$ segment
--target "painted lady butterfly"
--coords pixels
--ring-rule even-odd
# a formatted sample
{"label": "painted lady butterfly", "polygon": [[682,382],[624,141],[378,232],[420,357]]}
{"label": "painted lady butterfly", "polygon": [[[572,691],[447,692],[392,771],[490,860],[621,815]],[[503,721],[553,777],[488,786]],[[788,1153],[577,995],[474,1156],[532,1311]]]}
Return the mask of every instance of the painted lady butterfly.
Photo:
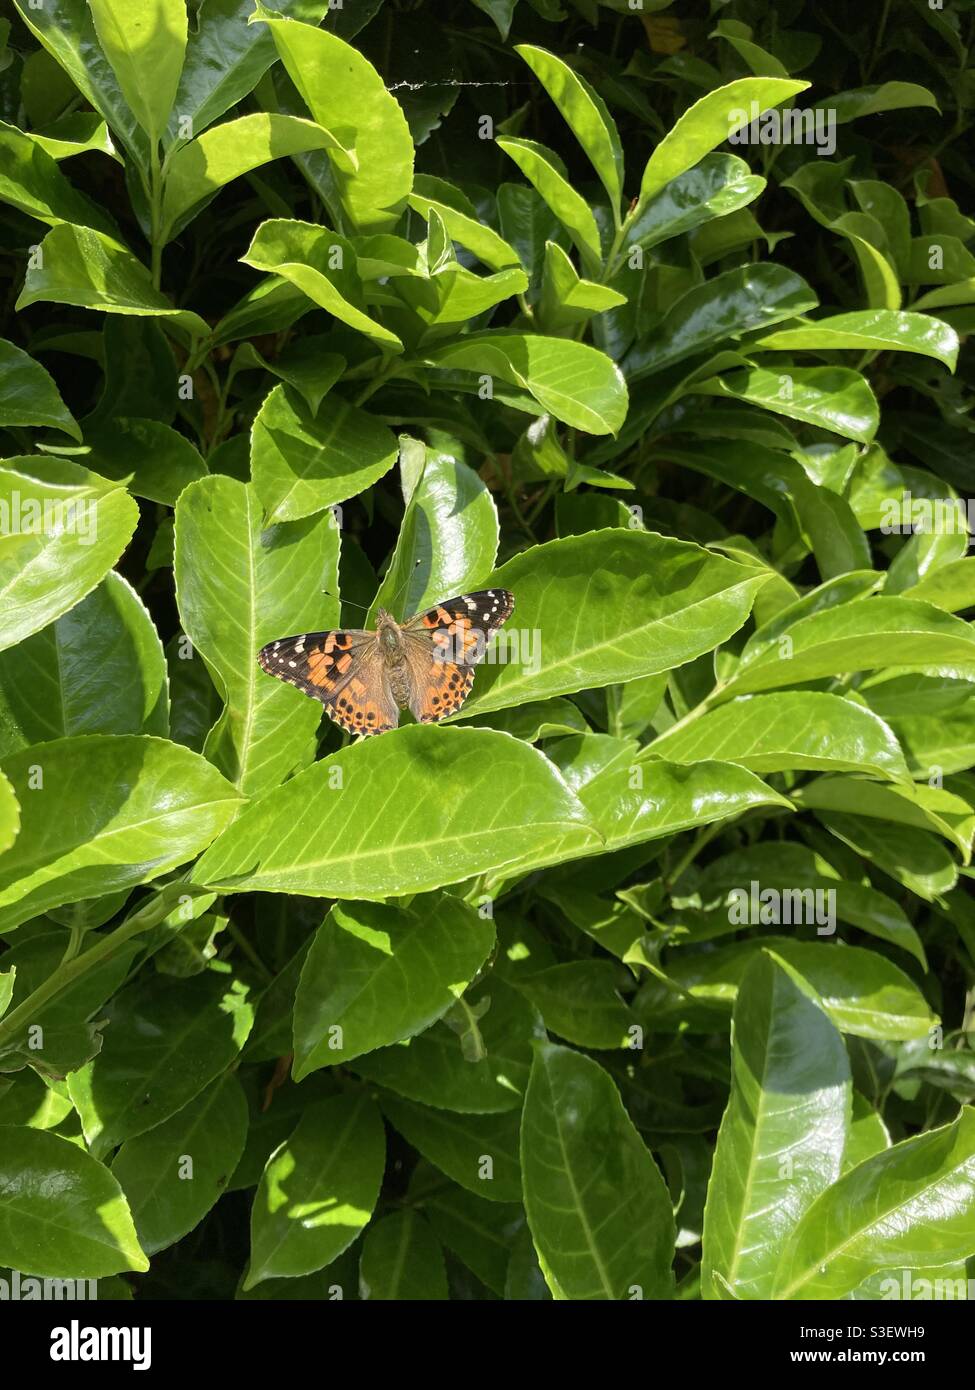
{"label": "painted lady butterfly", "polygon": [[322,702],[329,716],[343,729],[355,735],[379,734],[397,727],[399,710],[409,708],[418,722],[437,722],[458,711],[472,688],[475,666],[483,657],[488,637],[508,619],[514,608],[514,596],[504,589],[491,589],[453,597],[399,625],[385,610],[378,610],[376,631],[350,629],[305,634],[276,640],[263,647],[257,658],[264,671],[283,680]]}

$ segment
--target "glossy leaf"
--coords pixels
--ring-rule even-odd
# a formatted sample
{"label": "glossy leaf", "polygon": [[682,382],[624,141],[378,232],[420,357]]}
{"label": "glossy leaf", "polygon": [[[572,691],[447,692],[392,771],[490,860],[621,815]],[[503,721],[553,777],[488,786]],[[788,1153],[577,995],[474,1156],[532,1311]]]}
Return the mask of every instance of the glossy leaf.
{"label": "glossy leaf", "polygon": [[152,142],[157,141],[166,127],[178,87],[187,37],[187,14],[182,0],[89,0],[96,33],[127,103]]}
{"label": "glossy leaf", "polygon": [[453,1180],[472,1193],[490,1201],[510,1203],[519,1199],[521,1188],[518,1143],[521,1116],[518,1109],[496,1114],[473,1114],[434,1109],[395,1097],[382,1096],[382,1106],[387,1119],[425,1158]]}
{"label": "glossy leaf", "polygon": [[226,702],[223,714],[208,736],[204,751],[246,793],[268,789],[313,759],[320,707],[295,689],[262,673],[256,653],[266,642],[295,633],[332,627],[338,622],[338,602],[318,590],[337,588],[338,534],[331,514],[264,529],[263,509],[253,487],[226,477],[211,477],[184,489],[176,510],[175,577],[183,629],[205,661]]}
{"label": "glossy leaf", "polygon": [[414,1210],[407,1210],[386,1216],[371,1227],[364,1241],[360,1263],[360,1294],[363,1299],[424,1301],[448,1299],[448,1289],[442,1251],[434,1234],[421,1214]]}
{"label": "glossy leaf", "polygon": [[337,394],[328,394],[314,413],[289,387],[276,386],[266,398],[253,424],[251,439],[251,472],[254,488],[265,509],[269,525],[308,517],[363,491],[389,470],[396,458],[396,439],[387,427]]}
{"label": "glossy leaf", "polygon": [[112,1164],[112,1173],[126,1195],[143,1251],[150,1255],[169,1246],[193,1229],[221,1196],[243,1150],[248,1120],[245,1094],[235,1076],[227,1073],[210,1084],[171,1118],[123,1144]]}
{"label": "glossy leaf", "polygon": [[3,758],[2,769],[21,806],[21,833],[0,862],[0,928],[8,930],[49,908],[146,883],[198,854],[230,820],[238,805],[236,792],[217,771],[191,750],[151,737],[87,735],[38,744]]}
{"label": "glossy leaf", "polygon": [[166,735],[168,731],[168,680],[163,649],[151,619],[140,598],[121,576],[111,571],[99,587],[57,621],[0,654],[0,751],[5,755],[37,743],[85,733]]}
{"label": "glossy leaf", "polygon": [[683,174],[712,150],[751,121],[753,113],[752,104],[756,103],[758,114],[787,100],[808,87],[808,82],[766,77],[740,79],[708,93],[686,111],[656,147],[645,168],[641,183],[639,202],[640,208],[672,180]]}
{"label": "glossy leaf", "polygon": [[215,967],[189,979],[149,978],[130,986],[116,996],[109,1010],[103,1050],[85,1068],[70,1075],[68,1090],[79,1113],[90,1150],[101,1158],[124,1140],[142,1135],[176,1115],[232,1063],[244,1044],[254,1018],[246,987],[223,969]]}
{"label": "glossy leaf", "polygon": [[975,1245],[975,1203],[972,1176],[975,1169],[975,1112],[966,1106],[954,1123],[914,1136],[866,1160],[846,1174],[819,1198],[793,1233],[782,1254],[773,1297],[811,1300],[836,1299],[857,1286],[868,1275],[877,1269],[922,1266],[934,1259],[939,1265],[967,1258]]}
{"label": "glossy leaf", "polygon": [[405,1044],[382,1049],[355,1060],[354,1070],[403,1097],[430,1106],[463,1113],[490,1114],[520,1108],[531,1065],[531,1040],[545,1036],[541,1018],[527,1000],[507,983],[492,977],[486,986],[476,986],[452,1015],[451,1024],[465,1024],[474,1046],[466,1049],[456,1027],[442,1021]]}
{"label": "glossy leaf", "polygon": [[405,616],[420,612],[442,600],[479,587],[495,566],[500,531],[497,512],[491,493],[472,468],[450,456],[429,450],[420,443],[403,435],[400,440],[400,475],[405,511],[395,549],[366,621],[373,623],[378,606],[386,606]]}
{"label": "glossy leaf", "polygon": [[338,166],[353,167],[353,159],[335,136],[314,122],[280,114],[263,112],[248,115],[215,127],[179,149],[168,165],[162,209],[162,241],[171,239],[219,189],[236,178],[272,160],[308,150],[325,149],[333,152]]}
{"label": "glossy leaf", "polygon": [[369,1221],[377,1200],[385,1162],[385,1139],[378,1111],[365,1092],[352,1092],[319,1102],[306,1111],[293,1134],[272,1153],[258,1187],[251,1218],[251,1258],[244,1288],[251,1288],[269,1278],[298,1276],[323,1268],[351,1244]]}
{"label": "glossy leaf", "polygon": [[[451,730],[417,726],[362,741],[315,764],[253,806],[195,867],[196,881],[230,888],[376,900],[395,894],[425,891],[499,867],[526,871],[598,841],[582,808],[544,758],[530,747],[490,730]],[[410,802],[394,820],[382,818],[382,808],[400,783],[409,781]],[[363,832],[354,841],[347,831],[355,825]],[[499,800],[496,788],[507,783],[508,794]],[[524,808],[530,804],[533,810],[528,824]]]}
{"label": "glossy leaf", "polygon": [[879,421],[878,404],[868,382],[858,372],[841,368],[793,368],[784,374],[757,367],[729,374],[698,386],[697,391],[741,400],[801,422],[817,426],[862,443],[869,443],[876,431]]}
{"label": "glossy leaf", "polygon": [[782,692],[772,696],[755,696],[721,706],[670,735],[665,734],[652,745],[654,753],[674,762],[691,762],[711,758],[737,763],[761,774],[800,768],[830,770],[844,769],[907,781],[908,773],[902,752],[891,730],[877,717],[860,706],[830,694],[811,692]]}
{"label": "glossy leaf", "polygon": [[458,900],[442,895],[414,899],[408,908],[363,904],[353,907],[334,906],[313,940],[301,974],[294,1006],[294,1078],[299,1081],[318,1067],[337,1065],[423,1031],[447,1011],[486,960],[494,944],[494,925]]}
{"label": "glossy leaf", "polygon": [[609,198],[614,219],[618,218],[623,183],[623,153],[616,125],[605,104],[588,82],[557,56],[543,49],[527,45],[518,45],[515,49],[533,71],[554,101],[587,155]]}
{"label": "glossy leaf", "polygon": [[807,996],[773,955],[763,953],[754,959],[739,987],[732,1032],[732,1091],[718,1137],[704,1220],[702,1284],[706,1298],[769,1299],[782,1245],[815,1199],[839,1179],[850,1117],[851,1092],[850,1071],[843,1040],[820,1006]]}
{"label": "glossy leaf", "polygon": [[826,349],[854,349],[860,351],[906,351],[933,358],[954,370],[958,349],[958,337],[954,330],[941,320],[925,314],[887,309],[874,309],[830,316],[800,327],[780,329],[755,341],[751,347],[763,351],[816,351]]}
{"label": "glossy leaf", "polygon": [[591,1058],[551,1044],[537,1045],[523,1119],[522,1152],[525,1211],[547,1281],[558,1299],[665,1299],[672,1296],[674,1231],[670,1199],[656,1165],[623,1107],[611,1078]]}
{"label": "glossy leaf", "polygon": [[746,645],[739,668],[722,693],[725,697],[787,686],[853,670],[922,665],[927,662],[971,662],[975,656],[975,636],[967,624],[927,604],[901,598],[877,597],[863,603],[851,603],[835,610],[825,609],[800,617],[781,632],[764,640],[759,633]]}
{"label": "glossy leaf", "polygon": [[[125,1270],[147,1271],[149,1264],[138,1243],[129,1208],[117,1180],[99,1163],[70,1141],[42,1130],[17,1126],[2,1126],[0,1136],[0,1261],[25,1273],[53,1278],[98,1279]],[[51,1226],[57,1230],[57,1239],[52,1241]]]}
{"label": "glossy leaf", "polygon": [[7,649],[56,620],[95,589],[122,554],[138,521],[138,509],[126,492],[74,465],[62,465],[43,459],[10,459],[0,470],[0,517],[3,521],[0,549],[0,650]]}
{"label": "glossy leaf", "polygon": [[278,219],[261,223],[242,261],[247,265],[282,277],[339,320],[362,333],[378,347],[399,352],[402,347],[399,338],[365,312],[361,282],[356,269],[355,251],[345,239],[323,227],[292,220]]}
{"label": "glossy leaf", "polygon": [[353,172],[335,168],[334,178],[344,210],[358,232],[378,232],[394,228],[413,184],[413,144],[403,112],[369,61],[334,33],[289,19],[272,17],[275,13],[258,2],[254,17],[268,24],[284,66],[317,123],[328,130],[342,131],[343,143],[355,150],[359,167]]}
{"label": "glossy leaf", "polygon": [[[760,580],[753,569],[709,554],[699,548],[651,534],[614,528],[567,538],[531,548],[498,568],[485,585],[503,587],[515,594],[518,645],[500,636],[495,639],[497,650],[509,656],[503,664],[497,659],[483,669],[463,713],[473,714],[642,677],[683,664],[727,638],[744,624]],[[576,614],[571,625],[565,621],[567,603]]]}
{"label": "glossy leaf", "polygon": [[509,333],[502,330],[466,335],[453,343],[426,351],[426,360],[434,365],[471,371],[523,388],[548,412],[565,423],[593,434],[615,434],[624,421],[627,407],[627,389],[619,370],[605,355],[587,345],[556,338]]}
{"label": "glossy leaf", "polygon": [[177,309],[153,285],[149,270],[128,251],[112,239],[90,228],[60,225],[53,228],[42,241],[40,256],[29,268],[17,304],[18,309],[38,302],[51,301],[108,313],[167,318],[193,336],[209,336],[209,325],[195,312]]}

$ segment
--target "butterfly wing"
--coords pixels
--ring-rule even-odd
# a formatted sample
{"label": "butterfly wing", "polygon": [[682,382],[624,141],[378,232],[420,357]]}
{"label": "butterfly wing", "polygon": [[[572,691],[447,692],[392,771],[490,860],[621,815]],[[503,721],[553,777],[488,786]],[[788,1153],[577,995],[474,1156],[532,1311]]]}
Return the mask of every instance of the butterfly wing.
{"label": "butterfly wing", "polygon": [[306,634],[276,640],[261,649],[257,659],[264,671],[285,681],[322,703],[331,719],[347,732],[358,735],[381,733],[397,727],[398,709],[390,690],[376,634],[361,630],[338,630]]}
{"label": "butterfly wing", "polygon": [[409,674],[409,708],[418,722],[436,722],[456,713],[469,695],[473,683],[475,666],[482,659],[491,634],[507,620],[514,608],[514,598],[507,590],[492,589],[454,597],[411,619],[402,627]]}

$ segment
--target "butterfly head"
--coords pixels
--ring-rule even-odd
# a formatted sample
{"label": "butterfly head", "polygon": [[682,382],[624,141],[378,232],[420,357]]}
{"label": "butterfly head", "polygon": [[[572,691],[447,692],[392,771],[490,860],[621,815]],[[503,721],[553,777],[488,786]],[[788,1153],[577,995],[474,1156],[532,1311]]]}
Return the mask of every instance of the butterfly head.
{"label": "butterfly head", "polygon": [[377,611],[376,624],[376,629],[380,644],[385,653],[392,655],[396,653],[401,649],[402,641],[400,634],[400,627],[391,614],[381,608]]}

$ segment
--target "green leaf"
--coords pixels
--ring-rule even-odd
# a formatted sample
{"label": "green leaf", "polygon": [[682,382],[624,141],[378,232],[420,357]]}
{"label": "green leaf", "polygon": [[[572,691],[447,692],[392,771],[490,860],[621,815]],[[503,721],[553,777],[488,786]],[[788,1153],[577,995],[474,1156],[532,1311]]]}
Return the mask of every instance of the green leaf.
{"label": "green leaf", "polygon": [[827,1016],[772,956],[763,952],[753,960],[739,987],[732,1032],[732,1090],[718,1136],[705,1210],[702,1270],[703,1293],[709,1298],[769,1299],[782,1244],[816,1198],[839,1179],[850,1116],[851,1094],[850,1068],[842,1038]]}
{"label": "green leaf", "polygon": [[[522,872],[566,857],[598,842],[583,810],[542,754],[508,736],[485,729],[449,729],[415,725],[377,738],[363,740],[314,764],[250,808],[195,867],[196,881],[229,888],[372,900],[432,889],[501,867]],[[409,785],[410,797],[393,820],[381,811],[400,785]],[[351,826],[362,828],[358,839],[349,836]],[[314,837],[308,837],[307,825],[316,826]],[[501,786],[509,788],[506,797],[497,796]]]}
{"label": "green leaf", "polygon": [[436,212],[440,217],[451,239],[468,248],[483,264],[496,271],[517,267],[520,259],[514,248],[491,228],[483,223],[463,193],[445,180],[426,174],[417,174],[408,203],[429,221],[431,212]]}
{"label": "green leaf", "polygon": [[[15,426],[45,427],[63,431],[80,443],[82,436],[78,425],[64,403],[52,378],[40,363],[12,343],[0,339],[0,427],[5,429]],[[3,527],[0,534],[9,534],[11,528]]]}
{"label": "green leaf", "polygon": [[182,490],[190,483],[206,476],[207,468],[198,450],[183,434],[157,420],[131,418],[113,415],[110,419],[93,424],[86,421],[85,436],[91,451],[90,460],[100,475],[126,485],[134,495],[174,508]]}
{"label": "green leaf", "polygon": [[[515,595],[518,648],[498,636],[495,649],[508,655],[508,660],[491,662],[481,671],[463,715],[480,713],[586,689],[624,682],[682,665],[726,640],[745,623],[761,579],[752,567],[740,565],[688,544],[649,533],[614,528],[553,541],[523,552],[496,570],[485,587],[505,587]],[[566,622],[567,605],[576,613],[571,624]]]}
{"label": "green leaf", "polygon": [[521,387],[555,418],[593,434],[615,434],[624,422],[628,402],[626,386],[618,367],[604,354],[586,344],[555,338],[490,330],[482,333],[465,335],[454,342],[424,351],[425,360],[433,365],[471,371]]}
{"label": "green leaf", "polygon": [[815,306],[817,297],[805,280],[786,268],[767,262],[728,270],[686,292],[669,310],[659,328],[646,345],[635,347],[624,360],[623,367],[628,380],[636,380],[646,375],[656,373],[693,355],[777,321],[789,319]]}
{"label": "green leaf", "polygon": [[548,1030],[578,1046],[599,1049],[615,1049],[632,1046],[633,1035],[630,1031],[637,1021],[618,993],[620,974],[616,966],[607,960],[573,960],[534,972],[519,984],[519,988],[539,1010]]}
{"label": "green leaf", "polygon": [[184,489],[176,509],[175,582],[183,629],[203,658],[226,703],[224,712],[208,736],[204,751],[247,795],[268,789],[313,760],[321,708],[294,688],[263,674],[256,655],[265,643],[292,633],[329,628],[338,622],[338,600],[323,595],[319,588],[337,591],[338,533],[331,514],[263,529],[263,509],[253,487],[230,478],[212,476]]}
{"label": "green leaf", "polygon": [[28,28],[64,70],[81,93],[104,118],[143,165],[148,163],[148,142],[123,94],[116,75],[107,59],[96,32],[91,9],[86,0],[44,0],[43,6],[35,7],[27,0],[15,0],[17,11]]}
{"label": "green leaf", "polygon": [[475,589],[495,566],[499,537],[499,521],[492,494],[473,469],[449,455],[435,452],[407,436],[400,436],[400,480],[406,508],[392,558],[369,612],[367,624],[373,623],[378,606],[395,607],[405,615],[420,612],[443,599]]}
{"label": "green leaf", "polygon": [[864,707],[835,695],[813,692],[780,692],[774,695],[749,697],[711,711],[674,733],[665,734],[651,745],[654,753],[674,762],[683,763],[712,758],[737,763],[761,774],[798,769],[847,770],[906,781],[909,775],[903,754],[890,728]]}
{"label": "green leaf", "polygon": [[255,420],[251,437],[251,473],[254,488],[264,507],[268,524],[297,520],[314,514],[359,494],[389,471],[397,457],[396,437],[385,425],[336,394],[328,394],[314,413],[289,387],[277,386],[268,394]]}
{"label": "green leaf", "polygon": [[245,116],[213,128],[179,149],[169,161],[161,214],[161,243],[171,240],[224,185],[269,161],[308,150],[325,149],[331,152],[338,166],[352,167],[355,160],[332,133],[313,122],[286,115],[260,112]]}
{"label": "green leaf", "polygon": [[474,1194],[491,1201],[509,1203],[519,1200],[521,1189],[518,1143],[521,1116],[518,1109],[498,1114],[466,1114],[434,1109],[385,1095],[381,1098],[385,1116],[411,1145],[450,1178]]}
{"label": "green leaf", "polygon": [[140,598],[121,576],[111,571],[99,587],[58,620],[0,654],[0,751],[3,755],[49,740],[80,734],[153,734],[165,736],[168,732],[168,680],[163,649],[151,619]]}
{"label": "green leaf", "polygon": [[152,142],[157,142],[165,129],[177,93],[187,39],[187,12],[183,0],[89,0],[95,30],[127,103]]}
{"label": "green leaf", "polygon": [[456,1185],[443,1184],[438,1174],[430,1173],[430,1180],[437,1188],[423,1198],[423,1211],[438,1238],[493,1292],[503,1298],[513,1245],[519,1233],[525,1231],[524,1215],[520,1203],[504,1204],[487,1201]]}
{"label": "green leaf", "polygon": [[18,310],[38,302],[51,301],[108,313],[166,318],[192,336],[209,336],[208,324],[193,311],[176,309],[154,286],[148,269],[114,240],[90,228],[59,225],[47,233],[40,245],[38,255],[28,268],[23,288],[15,306]]}
{"label": "green leaf", "polygon": [[20,824],[20,813],[19,804],[9,780],[0,772],[0,854],[9,849],[19,832]]}
{"label": "green leaf", "polygon": [[966,864],[970,861],[975,814],[970,803],[946,789],[912,782],[902,785],[885,787],[858,777],[830,777],[816,779],[796,793],[801,804],[812,809],[853,814],[901,824],[922,830],[934,830],[959,849]]}
{"label": "green leaf", "polygon": [[7,459],[7,467],[0,467],[0,605],[0,652],[50,624],[98,586],[128,544],[140,512],[123,488],[117,488],[74,464],[44,459]]}
{"label": "green leaf", "polygon": [[825,107],[837,123],[843,123],[864,116],[894,110],[916,107],[926,107],[939,110],[937,100],[927,88],[910,82],[891,81],[876,85],[853,89],[832,95],[824,102],[817,103],[817,107]]}
{"label": "green leaf", "polygon": [[312,300],[339,320],[362,333],[379,348],[401,352],[402,344],[397,336],[365,312],[362,284],[356,268],[356,254],[349,241],[324,227],[289,219],[277,219],[264,222],[258,228],[242,261],[256,269],[274,273],[293,284]]}
{"label": "green leaf", "polygon": [[108,1008],[108,1023],[101,1052],[81,1070],[71,1073],[67,1088],[81,1119],[89,1149],[99,1158],[107,1154],[122,1141],[144,1134],[177,1114],[233,1063],[245,1042],[254,1018],[246,987],[227,972],[225,965],[182,980],[150,975],[117,995]]}
{"label": "green leaf", "polygon": [[42,1130],[17,1126],[2,1126],[0,1136],[0,1260],[6,1265],[44,1278],[100,1279],[124,1270],[147,1271],[149,1264],[138,1243],[129,1208],[117,1180],[99,1163],[71,1141]]}
{"label": "green leaf", "polygon": [[344,146],[355,149],[359,167],[353,172],[335,168],[333,174],[342,206],[354,229],[360,233],[391,231],[400,217],[412,186],[414,149],[410,131],[402,111],[370,61],[334,33],[292,20],[278,18],[259,1],[252,19],[267,23],[284,65],[317,124],[340,133]]}
{"label": "green leaf", "polygon": [[489,1114],[520,1108],[531,1065],[531,1040],[545,1036],[541,1017],[520,993],[493,975],[483,986],[476,986],[460,1003],[458,1012],[477,1025],[478,1055],[466,1056],[459,1036],[446,1022],[441,1022],[405,1044],[388,1047],[355,1060],[354,1071],[406,1098],[426,1105],[464,1113]]}
{"label": "green leaf", "polygon": [[788,1241],[781,1257],[773,1298],[820,1300],[840,1298],[877,1270],[942,1265],[971,1256],[975,1246],[975,1110],[965,1106],[954,1123],[914,1136],[868,1159],[844,1175],[813,1204]]}
{"label": "green leaf", "polygon": [[54,158],[37,140],[14,127],[0,121],[0,199],[27,214],[53,226],[61,222],[80,223],[112,234],[114,230],[111,219],[75,189],[60,171]]}
{"label": "green leaf", "polygon": [[899,351],[912,352],[938,360],[954,371],[959,345],[958,334],[942,320],[926,314],[888,309],[872,309],[833,315],[797,327],[778,330],[752,342],[750,346],[757,351],[812,351],[846,349],[861,351]]}
{"label": "green leaf", "polygon": [[668,978],[700,1000],[728,1004],[734,1000],[744,974],[756,950],[769,949],[809,983],[837,1028],[844,1033],[881,1040],[896,1040],[923,1037],[937,1021],[919,990],[904,972],[875,951],[839,944],[801,942],[773,936],[719,948],[702,957],[684,953],[669,959],[665,967]]}
{"label": "green leaf", "polygon": [[589,83],[560,58],[543,49],[524,44],[515,46],[515,50],[533,71],[557,106],[587,155],[609,198],[614,221],[619,225],[619,212],[623,190],[623,153],[617,127],[604,102]]}
{"label": "green leaf", "polygon": [[790,368],[785,374],[753,366],[694,386],[694,392],[735,398],[798,421],[821,428],[862,443],[870,443],[879,425],[879,407],[870,385],[858,371],[835,367],[809,368]]}
{"label": "green leaf", "polygon": [[810,86],[808,82],[765,77],[740,79],[711,91],[688,109],[656,147],[645,168],[641,183],[637,215],[649,199],[659,192],[672,180],[683,174],[717,146],[749,124],[753,117],[784,102]]}
{"label": "green leaf", "polygon": [[758,633],[745,646],[738,670],[721,691],[721,698],[782,687],[857,670],[929,664],[963,664],[975,661],[975,636],[970,625],[927,604],[898,597],[881,596],[801,616],[784,631],[763,641]]}
{"label": "green leaf", "polygon": [[595,1061],[567,1048],[538,1043],[524,1110],[521,1148],[526,1215],[546,1279],[556,1297],[572,1299],[667,1299],[673,1295],[672,1262],[675,1236],[670,1197],[661,1175],[621,1102],[614,1082]]}
{"label": "green leaf", "polygon": [[389,1214],[370,1227],[363,1244],[360,1262],[360,1291],[362,1299],[416,1301],[447,1300],[449,1296],[442,1250],[427,1221],[414,1209]]}
{"label": "green leaf", "polygon": [[557,157],[541,143],[514,137],[498,137],[496,143],[515,163],[568,232],[581,254],[587,274],[598,275],[602,258],[599,230],[589,204],[565,177]]}
{"label": "green leaf", "polygon": [[301,975],[294,1006],[294,1080],[299,1081],[317,1068],[341,1064],[352,1058],[422,1032],[443,1015],[483,965],[494,945],[494,924],[457,899],[444,895],[415,899],[406,909],[391,905],[334,906],[313,939]]}
{"label": "green leaf", "polygon": [[385,1164],[385,1138],[378,1110],[364,1091],[339,1095],[316,1104],[306,1110],[293,1134],[271,1154],[255,1196],[251,1219],[251,1256],[244,1287],[248,1290],[265,1279],[303,1275],[324,1267],[351,1245],[369,1221],[378,1198]]}
{"label": "green leaf", "polygon": [[[790,803],[747,770],[724,762],[702,762],[683,767],[624,749],[608,765],[577,788],[579,799],[589,812],[604,841],[603,850],[614,850],[717,821],[763,806],[790,808]],[[575,786],[575,776],[570,764],[571,750],[579,741],[570,738],[554,750],[564,776]]]}
{"label": "green leaf", "polygon": [[0,862],[0,930],[6,931],[50,908],[149,882],[198,854],[228,822],[239,802],[233,788],[209,764],[186,748],[152,737],[88,735],[39,744],[4,758],[1,765],[22,808],[21,834]]}
{"label": "green leaf", "polygon": [[701,225],[739,210],[755,200],[766,186],[766,180],[751,172],[746,162],[734,155],[722,154],[707,154],[700,162],[673,179],[642,208],[634,219],[627,224],[627,243],[648,249],[692,230]]}
{"label": "green leaf", "polygon": [[[272,36],[266,26],[251,25],[249,9],[236,0],[206,0],[197,13],[197,27],[190,31],[172,117],[165,137],[167,144],[177,146],[198,135],[215,120],[249,94],[278,56]],[[328,0],[276,0],[276,10],[285,15],[295,11],[317,24],[329,9]]]}
{"label": "green leaf", "polygon": [[123,1144],[112,1164],[112,1172],[128,1200],[142,1249],[150,1255],[171,1245],[195,1228],[223,1193],[244,1149],[248,1119],[246,1099],[239,1081],[229,1073],[218,1078],[169,1119]]}

